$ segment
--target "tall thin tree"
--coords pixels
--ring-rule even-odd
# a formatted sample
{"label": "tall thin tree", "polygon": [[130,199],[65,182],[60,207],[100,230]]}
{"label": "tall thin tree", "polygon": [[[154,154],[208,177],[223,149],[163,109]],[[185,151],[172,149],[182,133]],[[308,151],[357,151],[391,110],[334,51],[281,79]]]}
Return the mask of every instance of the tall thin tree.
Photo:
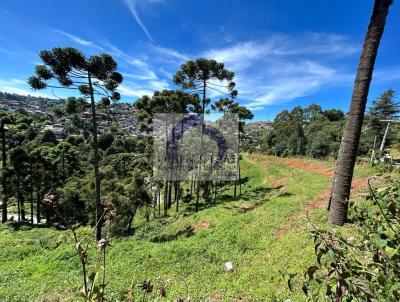
{"label": "tall thin tree", "polygon": [[[98,134],[98,123],[96,113],[96,104],[95,97],[100,95],[103,104],[109,104],[111,99],[115,101],[120,100],[120,94],[115,91],[121,83],[123,79],[122,75],[117,72],[117,64],[111,56],[107,54],[103,54],[92,56],[87,58],[77,49],[67,47],[65,48],[54,48],[50,51],[46,50],[42,50],[39,55],[45,65],[37,65],[35,69],[36,75],[29,78],[28,82],[33,89],[58,88],[77,90],[84,96],[90,99],[92,125],[93,147],[93,161],[95,180],[95,197],[96,217],[95,221],[98,221],[103,211],[101,202],[100,189]],[[101,222],[96,231],[96,239],[101,240]],[[60,86],[48,81],[55,80]]]}
{"label": "tall thin tree", "polygon": [[180,69],[174,76],[173,81],[183,89],[202,96],[201,105],[201,112],[202,116],[200,128],[200,139],[199,162],[197,175],[196,198],[196,211],[198,211],[199,207],[201,168],[202,161],[204,160],[202,152],[204,148],[203,136],[204,114],[206,113],[207,105],[211,102],[207,97],[207,91],[210,89],[233,98],[237,96],[237,90],[235,90],[235,83],[233,82],[234,74],[232,71],[227,70],[223,64],[211,59],[200,58],[195,60],[190,60],[183,64],[182,64]]}
{"label": "tall thin tree", "polygon": [[342,225],[346,222],[348,209],[348,200],[350,195],[351,185],[363,121],[370,84],[381,38],[383,34],[387,16],[393,0],[375,0],[374,6],[367,33],[364,42],[354,86],[349,114],[348,115],[336,164],[331,193],[329,209],[330,208],[329,223],[337,225]]}
{"label": "tall thin tree", "polygon": [[7,208],[8,198],[7,177],[7,165],[6,144],[6,128],[7,118],[3,117],[0,121],[1,140],[2,156],[2,188],[3,192],[2,205],[2,223],[5,223],[7,220]]}

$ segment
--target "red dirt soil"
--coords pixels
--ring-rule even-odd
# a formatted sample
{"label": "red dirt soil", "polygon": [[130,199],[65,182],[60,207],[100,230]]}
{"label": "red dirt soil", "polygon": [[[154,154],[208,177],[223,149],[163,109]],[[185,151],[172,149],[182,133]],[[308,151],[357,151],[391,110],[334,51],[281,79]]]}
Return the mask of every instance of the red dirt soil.
{"label": "red dirt soil", "polygon": [[211,221],[206,220],[202,220],[196,223],[191,225],[191,230],[192,228],[193,233],[195,233],[199,230],[208,229],[211,223]]}
{"label": "red dirt soil", "polygon": [[331,178],[332,177],[334,172],[333,168],[327,168],[319,164],[315,163],[307,163],[301,160],[297,159],[292,159],[286,158],[282,160],[286,165],[304,170],[308,172],[317,173],[317,174],[321,174],[329,178]]}
{"label": "red dirt soil", "polygon": [[[291,216],[283,227],[277,231],[277,237],[280,238],[284,236],[293,226],[298,220],[302,218],[302,214],[305,215],[309,212],[311,212],[316,209],[321,209],[326,208],[330,192],[330,188],[326,188],[313,200],[304,207],[301,211],[296,213]],[[367,178],[365,179],[353,179],[351,190],[351,195],[357,194],[364,190],[367,185]]]}
{"label": "red dirt soil", "polygon": [[[300,211],[294,214],[288,219],[286,223],[282,228],[277,231],[277,237],[280,238],[286,234],[293,226],[295,222],[302,218],[303,215],[316,209],[321,209],[326,207],[330,192],[330,188],[326,188],[313,200],[309,203]],[[334,169],[325,167],[317,162],[306,162],[300,159],[290,158],[282,158],[282,162],[288,166],[296,168],[301,169],[308,172],[320,174],[328,178],[332,178],[334,173]],[[358,194],[366,188],[367,184],[367,179],[353,179],[351,190],[352,195]],[[262,167],[263,168],[267,168],[268,164],[267,160],[252,160],[248,158],[248,162],[249,161]]]}

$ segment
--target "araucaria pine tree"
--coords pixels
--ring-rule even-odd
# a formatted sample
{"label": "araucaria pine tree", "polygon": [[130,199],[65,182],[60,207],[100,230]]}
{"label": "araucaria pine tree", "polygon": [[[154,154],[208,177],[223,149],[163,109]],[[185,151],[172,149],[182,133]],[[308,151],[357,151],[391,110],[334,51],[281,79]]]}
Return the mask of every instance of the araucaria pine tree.
{"label": "araucaria pine tree", "polygon": [[[103,210],[101,202],[100,189],[99,162],[97,119],[96,116],[96,97],[101,98],[102,105],[109,105],[111,101],[116,101],[120,99],[120,95],[116,90],[121,83],[123,79],[122,75],[117,72],[117,64],[113,58],[107,54],[94,55],[87,58],[77,49],[67,47],[65,48],[54,48],[51,50],[42,50],[39,55],[44,64],[35,66],[35,71],[36,75],[29,78],[28,82],[31,87],[36,90],[38,89],[55,88],[77,90],[86,98],[90,99],[92,125],[93,147],[93,161],[95,181],[95,196],[96,218],[97,222]],[[96,233],[96,240],[101,240],[101,227],[98,227]]]}
{"label": "araucaria pine tree", "polygon": [[[203,116],[206,112],[207,106],[211,101],[207,98],[207,93],[209,89],[213,90],[233,98],[237,96],[237,90],[235,90],[234,73],[226,69],[225,68],[224,64],[211,59],[200,58],[195,60],[190,60],[183,64],[182,64],[180,69],[174,76],[173,81],[183,89],[191,93],[198,94],[201,96],[201,112]],[[204,159],[202,157],[203,147],[203,134],[202,130],[203,128],[201,125],[200,146],[200,154],[198,172],[198,176],[196,192],[196,212],[199,208],[199,196],[201,168],[201,164]],[[204,117],[202,119],[202,126],[204,122]]]}

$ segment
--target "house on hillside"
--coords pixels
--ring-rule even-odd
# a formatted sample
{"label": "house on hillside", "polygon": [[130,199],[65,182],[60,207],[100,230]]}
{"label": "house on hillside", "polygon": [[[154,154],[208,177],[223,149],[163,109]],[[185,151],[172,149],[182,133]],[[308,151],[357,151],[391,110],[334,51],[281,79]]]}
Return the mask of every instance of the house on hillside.
{"label": "house on hillside", "polygon": [[47,131],[52,131],[58,140],[65,137],[65,133],[63,125],[59,124],[54,124],[52,125],[46,125],[43,129],[42,131],[44,132]]}

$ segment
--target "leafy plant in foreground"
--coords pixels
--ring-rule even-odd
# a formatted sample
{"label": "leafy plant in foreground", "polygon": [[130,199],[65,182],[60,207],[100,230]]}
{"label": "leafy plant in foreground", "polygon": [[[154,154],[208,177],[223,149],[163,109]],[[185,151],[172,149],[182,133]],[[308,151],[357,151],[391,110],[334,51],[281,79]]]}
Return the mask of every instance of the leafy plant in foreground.
{"label": "leafy plant in foreground", "polygon": [[317,259],[317,265],[309,267],[305,274],[306,281],[301,288],[311,301],[400,301],[400,295],[400,180],[391,177],[386,180],[389,186],[378,189],[372,188],[368,179],[370,194],[367,200],[372,202],[366,205],[355,205],[351,207],[352,219],[356,223],[358,232],[356,239],[336,235],[331,231],[321,231],[315,228],[312,232],[314,238],[315,252]]}
{"label": "leafy plant in foreground", "polygon": [[[102,214],[93,229],[90,235],[80,240],[79,239],[76,231],[80,224],[71,225],[59,211],[56,205],[56,196],[50,192],[45,195],[45,196],[43,201],[47,207],[52,207],[56,213],[73,235],[75,245],[75,249],[80,260],[82,268],[83,288],[80,296],[86,301],[101,302],[105,301],[105,288],[107,284],[106,281],[106,251],[109,246],[111,246],[111,239],[106,236],[99,240],[97,244],[97,250],[101,253],[102,263],[101,267],[102,275],[100,276],[99,272],[94,271],[88,277],[87,267],[88,259],[88,255],[87,251],[89,246],[89,238],[95,233],[97,228],[100,228],[104,218],[106,219],[106,223],[111,224],[114,219],[114,213],[112,210],[113,206],[109,203],[104,209]],[[101,281],[98,281],[100,277]],[[100,285],[97,284],[101,282]]]}

